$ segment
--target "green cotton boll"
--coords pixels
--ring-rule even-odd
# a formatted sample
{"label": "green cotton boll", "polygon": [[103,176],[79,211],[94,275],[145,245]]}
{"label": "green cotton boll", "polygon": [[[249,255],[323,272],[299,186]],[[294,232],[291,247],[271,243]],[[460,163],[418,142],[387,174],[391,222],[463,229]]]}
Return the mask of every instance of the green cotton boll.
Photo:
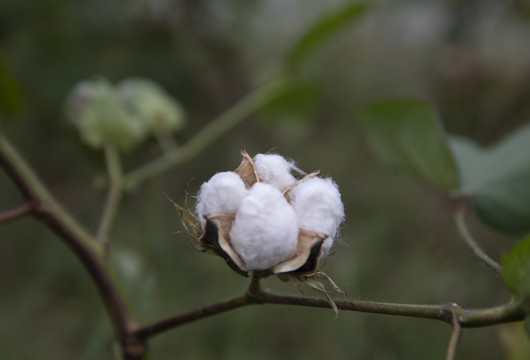
{"label": "green cotton boll", "polygon": [[159,135],[164,132],[173,132],[181,128],[184,124],[184,114],[180,105],[157,84],[149,80],[140,78],[130,78],[120,82],[117,87],[117,94],[129,112],[137,117],[146,124],[149,132],[154,135]]}
{"label": "green cotton boll", "polygon": [[128,113],[120,102],[112,85],[106,79],[99,79],[95,81],[85,81],[78,84],[72,91],[67,101],[66,112],[67,117],[77,128],[83,141],[93,148],[100,149],[108,145],[114,146],[121,150],[130,150],[144,139],[146,134],[146,127],[138,118]]}

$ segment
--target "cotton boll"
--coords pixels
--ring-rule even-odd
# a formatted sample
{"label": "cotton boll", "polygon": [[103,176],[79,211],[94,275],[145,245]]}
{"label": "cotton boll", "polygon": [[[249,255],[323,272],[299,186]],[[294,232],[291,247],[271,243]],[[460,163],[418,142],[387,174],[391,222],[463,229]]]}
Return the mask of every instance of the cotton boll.
{"label": "cotton boll", "polygon": [[298,226],[295,212],[278,189],[267,183],[256,183],[249,191],[248,195],[241,203],[230,232],[230,238],[234,249],[246,264],[247,270],[266,270],[277,264],[293,257],[296,253],[298,241]]}
{"label": "cotton boll", "polygon": [[291,204],[297,216],[299,227],[304,229],[322,233],[329,236],[325,240],[322,246],[322,252],[323,256],[327,255],[333,243],[339,227],[344,218],[344,209],[338,188],[331,178],[324,178],[314,177],[305,180],[296,185],[290,192]]}
{"label": "cotton boll", "polygon": [[214,175],[209,181],[202,184],[198,196],[198,200],[196,206],[196,211],[200,222],[203,228],[206,222],[204,215],[215,213],[224,213],[235,214],[237,211],[243,199],[249,193],[239,175],[234,172],[221,172]]}
{"label": "cotton boll", "polygon": [[294,168],[294,163],[288,161],[282,156],[275,154],[257,154],[253,159],[259,176],[261,181],[272,185],[281,190],[295,182],[296,180],[290,171]]}

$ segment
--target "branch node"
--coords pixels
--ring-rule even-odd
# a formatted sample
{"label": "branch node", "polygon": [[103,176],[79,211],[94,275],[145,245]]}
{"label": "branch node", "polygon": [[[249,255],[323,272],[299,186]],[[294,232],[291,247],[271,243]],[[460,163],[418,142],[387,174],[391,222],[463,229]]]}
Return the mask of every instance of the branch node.
{"label": "branch node", "polygon": [[29,199],[23,203],[13,208],[7,210],[0,213],[0,224],[13,220],[28,214],[34,211],[38,210],[39,203],[35,200]]}
{"label": "branch node", "polygon": [[461,326],[460,321],[463,321],[463,317],[461,313],[461,308],[458,304],[450,302],[451,317],[452,333],[448,347],[446,356],[446,360],[452,360],[455,358],[456,350],[459,340],[461,336]]}

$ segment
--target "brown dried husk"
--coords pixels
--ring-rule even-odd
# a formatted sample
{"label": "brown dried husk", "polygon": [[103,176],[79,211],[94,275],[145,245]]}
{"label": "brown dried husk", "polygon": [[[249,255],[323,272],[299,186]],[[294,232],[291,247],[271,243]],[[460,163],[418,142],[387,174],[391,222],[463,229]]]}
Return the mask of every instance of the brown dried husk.
{"label": "brown dried husk", "polygon": [[239,166],[236,168],[235,173],[239,175],[243,181],[247,189],[250,189],[256,182],[260,182],[259,176],[254,162],[250,156],[245,150],[241,150],[242,160]]}

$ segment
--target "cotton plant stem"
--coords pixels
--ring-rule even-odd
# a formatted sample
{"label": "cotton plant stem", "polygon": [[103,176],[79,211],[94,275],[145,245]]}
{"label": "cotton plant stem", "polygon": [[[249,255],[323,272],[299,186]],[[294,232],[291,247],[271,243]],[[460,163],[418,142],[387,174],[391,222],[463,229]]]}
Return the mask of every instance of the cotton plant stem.
{"label": "cotton plant stem", "polygon": [[13,220],[28,214],[37,208],[37,204],[34,201],[28,200],[23,203],[11,209],[6,210],[0,213],[0,224]]}
{"label": "cotton plant stem", "polygon": [[155,323],[140,327],[135,333],[135,336],[139,339],[145,341],[150,338],[163,333],[179,326],[225,312],[241,307],[254,304],[248,300],[248,294],[243,294],[245,295],[235,297],[231,299],[195,309],[184,313],[155,322]]}
{"label": "cotton plant stem", "polygon": [[[335,303],[339,310],[423,318],[428,319],[441,320],[453,325],[453,329],[457,322],[459,328],[489,326],[503,323],[524,320],[525,314],[520,302],[482,309],[463,309],[454,304],[428,305],[401,304],[369,301],[365,300],[357,300],[335,299]],[[244,295],[202,307],[140,327],[136,333],[137,337],[144,340],[191,322],[248,305],[267,304],[289,305],[322,308],[331,308],[330,302],[323,298],[308,297],[274,293],[267,290],[263,290],[256,294],[252,295],[247,291]],[[458,334],[453,331],[453,338]],[[452,339],[452,343],[457,341]]]}
{"label": "cotton plant stem", "polygon": [[46,188],[41,181],[6,137],[0,133],[0,165],[11,178],[22,194],[26,199],[35,202],[39,209],[34,213],[38,215],[53,213],[54,217],[58,219],[68,228],[70,233],[84,246],[96,253],[101,253],[101,248],[98,244],[94,242],[92,237],[55,199]]}
{"label": "cotton plant stem", "polygon": [[131,335],[136,329],[137,325],[127,307],[124,299],[118,290],[119,286],[110,274],[103,257],[103,248],[59,203],[53,196],[6,137],[0,134],[0,165],[16,185],[25,198],[39,205],[32,214],[51,229],[72,251],[81,262],[91,277],[102,299],[115,331],[118,340],[121,346],[124,359],[131,359],[141,358],[145,352],[145,347],[143,343],[138,341]]}
{"label": "cotton plant stem", "polygon": [[[457,313],[453,309],[452,313],[451,324],[452,328],[452,332],[447,351],[446,356],[446,360],[454,360],[456,353],[456,349],[459,342],[461,336],[461,332],[462,328],[459,322]],[[455,304],[451,304],[456,309],[460,308]]]}
{"label": "cotton plant stem", "polygon": [[135,188],[143,182],[153,177],[160,175],[175,166],[185,162],[197,155],[218,138],[240,122],[269,102],[274,95],[286,81],[282,78],[277,78],[265,84],[242,99],[209,123],[190,140],[181,147],[170,149],[158,158],[130,173],[125,176],[125,188],[129,190]]}
{"label": "cotton plant stem", "polygon": [[255,272],[253,272],[251,277],[251,281],[247,290],[247,294],[252,297],[257,295],[261,292],[260,279]]}
{"label": "cotton plant stem", "polygon": [[469,231],[465,221],[465,203],[460,204],[455,213],[454,219],[455,219],[456,226],[462,238],[473,253],[477,258],[490,268],[497,273],[501,270],[501,266],[484,252],[472,236]]}
{"label": "cotton plant stem", "polygon": [[114,221],[123,193],[123,178],[119,152],[112,146],[107,146],[104,151],[105,155],[105,159],[109,181],[107,196],[104,208],[97,232],[96,239],[105,249],[108,244],[108,233]]}

